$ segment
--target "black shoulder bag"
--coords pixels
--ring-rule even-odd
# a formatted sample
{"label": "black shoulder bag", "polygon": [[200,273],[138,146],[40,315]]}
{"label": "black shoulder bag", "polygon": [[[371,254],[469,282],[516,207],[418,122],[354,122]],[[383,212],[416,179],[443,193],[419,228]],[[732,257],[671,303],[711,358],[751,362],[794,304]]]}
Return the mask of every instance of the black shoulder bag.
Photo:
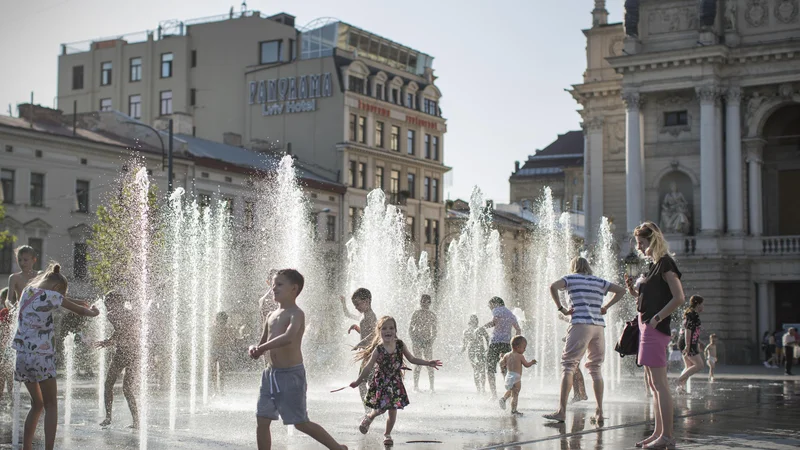
{"label": "black shoulder bag", "polygon": [[636,319],[627,322],[619,339],[615,346],[615,351],[619,353],[622,358],[629,355],[637,355],[639,347],[639,331],[638,320]]}

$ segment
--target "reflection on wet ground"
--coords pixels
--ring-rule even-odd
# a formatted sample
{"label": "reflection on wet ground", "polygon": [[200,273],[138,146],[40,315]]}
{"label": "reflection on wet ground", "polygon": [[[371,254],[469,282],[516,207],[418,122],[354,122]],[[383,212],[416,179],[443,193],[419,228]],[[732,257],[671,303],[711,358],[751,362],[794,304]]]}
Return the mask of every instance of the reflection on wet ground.
{"label": "reflection on wet ground", "polygon": [[[565,424],[547,422],[541,415],[554,409],[557,402],[555,391],[545,392],[527,388],[540,384],[532,379],[523,389],[519,407],[525,416],[513,418],[485,396],[475,394],[468,378],[442,375],[437,378],[437,393],[410,393],[411,405],[399,414],[393,435],[396,447],[414,449],[625,449],[649,435],[652,429],[652,407],[645,400],[640,378],[625,380],[617,389],[606,394],[605,422],[601,427],[590,420],[594,412],[593,400],[570,405]],[[694,379],[690,394],[675,397],[676,414],[675,429],[679,448],[726,449],[730,448],[787,449],[800,447],[800,378],[796,381],[765,381],[727,380],[710,383]],[[240,387],[230,389],[227,396],[215,399],[199,414],[189,415],[187,403],[179,415],[177,430],[172,432],[167,429],[168,418],[165,393],[155,392],[151,404],[148,448],[156,449],[254,448],[255,427],[254,410],[259,380],[258,373],[242,373],[233,377]],[[131,421],[119,387],[115,399],[114,422],[109,429],[100,429],[95,388],[88,382],[79,384],[73,406],[71,426],[63,426],[63,402],[56,448],[122,449],[139,447],[139,434],[125,428]],[[383,418],[376,419],[368,436],[362,436],[356,429],[363,411],[354,389],[332,394],[328,390],[346,385],[347,379],[310,380],[308,415],[352,449],[382,449]],[[311,439],[282,425],[273,424],[274,449],[319,449]],[[0,448],[10,448],[10,409],[2,405],[0,416]],[[593,399],[589,382],[588,395]]]}

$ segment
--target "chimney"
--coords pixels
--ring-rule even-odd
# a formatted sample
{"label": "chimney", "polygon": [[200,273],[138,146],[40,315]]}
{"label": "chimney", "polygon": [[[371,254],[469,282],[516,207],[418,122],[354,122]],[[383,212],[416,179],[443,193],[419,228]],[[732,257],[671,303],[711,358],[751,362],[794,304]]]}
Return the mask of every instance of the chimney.
{"label": "chimney", "polygon": [[592,12],[593,20],[593,27],[607,25],[608,21],[608,12],[606,9],[606,0],[595,0],[595,7]]}
{"label": "chimney", "polygon": [[43,122],[53,124],[61,124],[63,119],[63,115],[62,111],[28,103],[18,104],[18,111],[19,117],[34,122]]}
{"label": "chimney", "polygon": [[239,134],[231,132],[225,132],[223,135],[223,143],[227,145],[235,146],[240,147],[242,146],[242,136]]}
{"label": "chimney", "polygon": [[515,173],[519,171],[520,167],[520,163],[519,161],[515,161],[514,165],[515,169]]}

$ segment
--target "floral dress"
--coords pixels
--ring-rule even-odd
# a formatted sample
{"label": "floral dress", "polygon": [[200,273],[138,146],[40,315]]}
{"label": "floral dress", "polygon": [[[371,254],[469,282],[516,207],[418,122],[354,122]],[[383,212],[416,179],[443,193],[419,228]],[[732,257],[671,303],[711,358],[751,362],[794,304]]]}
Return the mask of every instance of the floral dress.
{"label": "floral dress", "polygon": [[397,339],[395,352],[389,354],[382,344],[377,347],[378,355],[374,375],[370,382],[367,394],[365,398],[365,406],[382,411],[390,409],[402,409],[410,403],[402,379],[402,372],[404,343]]}
{"label": "floral dress", "polygon": [[15,377],[17,381],[38,383],[56,377],[55,360],[55,331],[53,313],[63,302],[63,296],[59,292],[35,288],[28,286],[23,291],[19,301],[18,328],[12,344],[17,353]]}
{"label": "floral dress", "polygon": [[698,313],[694,311],[690,311],[685,314],[683,324],[679,338],[679,346],[682,352],[686,346],[686,333],[689,333],[690,339],[690,347],[688,353],[689,356],[693,356],[699,354],[698,345],[701,328],[701,321]]}

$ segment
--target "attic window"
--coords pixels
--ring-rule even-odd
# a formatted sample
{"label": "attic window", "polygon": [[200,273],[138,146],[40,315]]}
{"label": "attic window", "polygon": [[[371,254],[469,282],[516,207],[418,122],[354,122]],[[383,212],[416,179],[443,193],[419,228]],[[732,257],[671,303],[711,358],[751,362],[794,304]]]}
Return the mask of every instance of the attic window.
{"label": "attic window", "polygon": [[664,115],[664,126],[668,127],[675,126],[684,126],[688,124],[688,114],[686,110],[681,111],[665,112]]}
{"label": "attic window", "polygon": [[43,152],[40,150],[35,150],[35,157],[38,158],[42,158]]}
{"label": "attic window", "polygon": [[209,178],[209,173],[205,172],[201,172],[201,177],[204,178]]}
{"label": "attic window", "polygon": [[232,177],[226,176],[225,179],[226,182],[231,183],[232,181]]}

